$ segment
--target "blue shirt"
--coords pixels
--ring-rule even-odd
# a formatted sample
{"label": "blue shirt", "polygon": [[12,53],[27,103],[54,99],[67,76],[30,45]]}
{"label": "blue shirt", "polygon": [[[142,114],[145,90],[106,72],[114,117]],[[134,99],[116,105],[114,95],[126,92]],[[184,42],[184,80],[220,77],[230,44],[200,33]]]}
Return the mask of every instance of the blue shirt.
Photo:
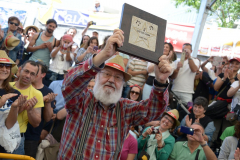
{"label": "blue shirt", "polygon": [[[16,61],[18,58],[20,61],[21,56],[22,58],[21,54],[23,51],[21,50],[21,46],[23,46],[21,39],[21,35],[16,32],[18,31],[14,31],[13,34],[13,35],[19,39],[20,41],[20,42],[13,50],[9,51],[9,57],[14,61]],[[4,37],[1,41],[0,39],[0,45],[1,47],[4,42],[5,37],[6,38],[8,30],[8,26],[7,28],[2,29],[4,33]],[[23,50],[23,47],[22,48]]]}
{"label": "blue shirt", "polygon": [[54,109],[54,113],[56,113],[63,108],[64,108],[65,104],[65,102],[64,97],[63,97],[61,88],[63,83],[63,80],[55,80],[57,81],[53,81],[50,85],[49,88],[53,90],[52,91],[56,94],[59,94],[55,97],[56,103],[56,108]]}

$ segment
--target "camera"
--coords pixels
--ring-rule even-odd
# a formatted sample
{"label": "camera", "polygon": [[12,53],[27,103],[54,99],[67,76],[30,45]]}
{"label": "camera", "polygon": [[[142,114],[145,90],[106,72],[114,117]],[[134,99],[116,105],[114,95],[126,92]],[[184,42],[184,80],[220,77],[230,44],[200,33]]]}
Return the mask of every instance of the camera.
{"label": "camera", "polygon": [[181,127],[180,132],[191,135],[195,134],[194,133],[194,129],[188,127],[182,126]]}
{"label": "camera", "polygon": [[152,133],[150,134],[158,134],[159,133],[159,129],[152,128]]}
{"label": "camera", "polygon": [[96,22],[90,21],[90,25],[96,25]]}

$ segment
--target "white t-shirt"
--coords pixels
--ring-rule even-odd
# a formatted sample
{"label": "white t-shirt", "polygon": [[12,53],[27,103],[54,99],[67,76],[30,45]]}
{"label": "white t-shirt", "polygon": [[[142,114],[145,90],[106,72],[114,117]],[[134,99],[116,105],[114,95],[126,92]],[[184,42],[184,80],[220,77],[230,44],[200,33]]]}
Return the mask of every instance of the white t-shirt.
{"label": "white t-shirt", "polygon": [[[184,61],[183,66],[179,71],[177,76],[174,80],[173,82],[172,91],[175,91],[189,93],[194,93],[194,81],[196,73],[196,71],[194,74],[191,70],[188,63],[188,59]],[[199,67],[199,60],[194,58],[192,59],[197,67],[198,65]],[[177,66],[177,65],[180,60],[177,60],[172,63],[175,63],[175,70]]]}
{"label": "white t-shirt", "polygon": [[60,74],[64,74],[63,70],[67,70],[71,67],[72,63],[74,60],[74,54],[72,53],[70,53],[70,56],[72,60],[72,62],[68,61],[66,61],[66,54],[63,55],[63,57],[62,57],[62,53],[59,51],[53,59],[52,57],[52,62],[49,67],[49,71],[50,70],[54,72]]}
{"label": "white t-shirt", "polygon": [[[231,107],[231,111],[233,111],[233,110],[238,103],[240,106],[240,89],[239,89],[234,96],[232,100]],[[239,81],[236,81],[232,83],[231,86],[231,87],[235,88],[239,87]]]}
{"label": "white t-shirt", "polygon": [[215,74],[213,70],[208,69],[208,74],[210,78],[214,81],[217,77],[216,75],[215,77]]}

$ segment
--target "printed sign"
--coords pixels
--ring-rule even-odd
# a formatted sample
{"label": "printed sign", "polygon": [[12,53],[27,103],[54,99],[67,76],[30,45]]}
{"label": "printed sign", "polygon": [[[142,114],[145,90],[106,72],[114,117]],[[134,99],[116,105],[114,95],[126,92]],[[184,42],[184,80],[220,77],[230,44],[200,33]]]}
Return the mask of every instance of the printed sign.
{"label": "printed sign", "polygon": [[60,9],[56,9],[54,10],[53,19],[55,19],[56,20],[58,24],[67,25],[71,25],[84,26],[84,28],[87,24],[89,20],[89,15],[78,11],[70,10]]}
{"label": "printed sign", "polygon": [[27,12],[23,10],[16,9],[12,9],[8,8],[0,7],[0,25],[3,29],[4,28],[8,27],[8,18],[11,16],[15,16],[19,18],[20,22],[22,22],[23,23],[26,17]]}

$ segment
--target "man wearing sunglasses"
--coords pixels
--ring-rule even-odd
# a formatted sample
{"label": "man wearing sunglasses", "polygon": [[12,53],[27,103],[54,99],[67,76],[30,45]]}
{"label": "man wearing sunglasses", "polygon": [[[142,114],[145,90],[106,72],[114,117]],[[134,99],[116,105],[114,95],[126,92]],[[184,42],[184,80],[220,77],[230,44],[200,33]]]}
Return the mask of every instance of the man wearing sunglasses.
{"label": "man wearing sunglasses", "polygon": [[17,31],[19,24],[20,26],[20,21],[17,17],[13,16],[12,16],[8,18],[8,27],[3,29],[0,28],[0,49],[4,49],[4,41],[8,33],[8,32],[12,32],[14,36],[18,38],[20,41],[20,43],[14,49],[9,51],[8,54],[8,55],[12,60],[16,62],[17,66],[19,64],[21,57],[22,59],[23,49],[24,51],[23,42],[21,40],[21,36]]}

